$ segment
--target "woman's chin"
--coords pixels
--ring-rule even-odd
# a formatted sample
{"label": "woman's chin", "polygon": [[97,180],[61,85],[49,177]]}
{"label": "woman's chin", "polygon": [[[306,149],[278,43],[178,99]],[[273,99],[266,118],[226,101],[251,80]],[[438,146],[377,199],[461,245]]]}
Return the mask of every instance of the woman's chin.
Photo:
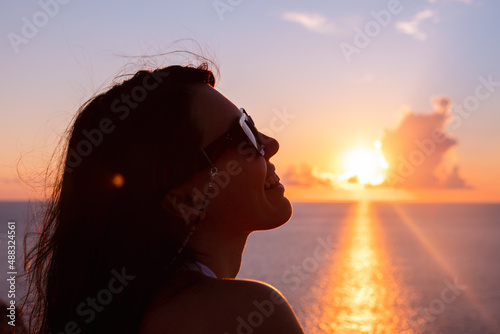
{"label": "woman's chin", "polygon": [[278,200],[274,199],[273,201],[269,201],[270,207],[270,213],[268,217],[266,227],[262,228],[262,230],[274,229],[283,225],[289,221],[292,215],[293,210],[291,202],[285,197],[283,196]]}

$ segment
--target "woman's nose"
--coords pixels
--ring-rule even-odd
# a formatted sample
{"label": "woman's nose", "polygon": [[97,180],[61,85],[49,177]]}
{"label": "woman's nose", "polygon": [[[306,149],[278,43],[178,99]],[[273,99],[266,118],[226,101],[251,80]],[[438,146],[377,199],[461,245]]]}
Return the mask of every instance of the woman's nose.
{"label": "woman's nose", "polygon": [[269,159],[278,152],[279,148],[279,144],[277,140],[272,137],[266,135],[262,133],[259,133],[262,144],[264,144],[264,149],[265,153],[264,156],[267,160]]}

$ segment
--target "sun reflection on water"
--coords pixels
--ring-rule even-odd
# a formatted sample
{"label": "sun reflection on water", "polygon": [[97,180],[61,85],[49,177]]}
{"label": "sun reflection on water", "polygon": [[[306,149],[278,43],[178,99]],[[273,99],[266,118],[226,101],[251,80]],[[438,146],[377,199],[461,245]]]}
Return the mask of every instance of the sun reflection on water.
{"label": "sun reflection on water", "polygon": [[393,279],[380,246],[380,237],[368,202],[360,202],[350,218],[344,234],[346,238],[330,273],[324,280],[321,302],[321,312],[319,327],[322,333],[402,333],[409,334],[414,332],[406,324],[408,316],[404,309],[394,307],[400,303],[396,300],[401,297],[397,285]]}

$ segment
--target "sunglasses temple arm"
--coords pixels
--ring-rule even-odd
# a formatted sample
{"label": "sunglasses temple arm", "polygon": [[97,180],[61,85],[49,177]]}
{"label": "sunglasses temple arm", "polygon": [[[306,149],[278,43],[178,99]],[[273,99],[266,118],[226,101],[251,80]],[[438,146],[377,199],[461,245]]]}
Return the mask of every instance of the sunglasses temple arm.
{"label": "sunglasses temple arm", "polygon": [[204,149],[201,149],[201,150],[208,162],[211,168],[213,165],[213,164],[209,157],[208,156]]}

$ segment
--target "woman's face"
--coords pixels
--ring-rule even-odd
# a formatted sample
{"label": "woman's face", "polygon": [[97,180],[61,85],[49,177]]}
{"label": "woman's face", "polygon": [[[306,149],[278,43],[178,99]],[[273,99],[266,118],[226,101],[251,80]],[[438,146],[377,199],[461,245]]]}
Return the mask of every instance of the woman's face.
{"label": "woman's face", "polygon": [[[275,166],[268,160],[278,151],[279,145],[275,139],[261,134],[261,139],[265,146],[265,155],[261,156],[247,144],[244,149],[230,148],[225,153],[213,163],[219,171],[213,183],[215,188],[210,192],[206,209],[206,218],[214,228],[218,228],[226,232],[250,232],[256,230],[263,230],[277,227],[288,221],[292,213],[292,208],[290,203],[284,195],[284,187],[276,182]],[[202,147],[206,146],[227,131],[241,115],[239,108],[212,87],[205,85],[197,86],[191,115],[193,120],[202,131]],[[205,192],[204,188],[210,179],[206,171],[202,171],[190,182],[192,196],[200,203]]]}

